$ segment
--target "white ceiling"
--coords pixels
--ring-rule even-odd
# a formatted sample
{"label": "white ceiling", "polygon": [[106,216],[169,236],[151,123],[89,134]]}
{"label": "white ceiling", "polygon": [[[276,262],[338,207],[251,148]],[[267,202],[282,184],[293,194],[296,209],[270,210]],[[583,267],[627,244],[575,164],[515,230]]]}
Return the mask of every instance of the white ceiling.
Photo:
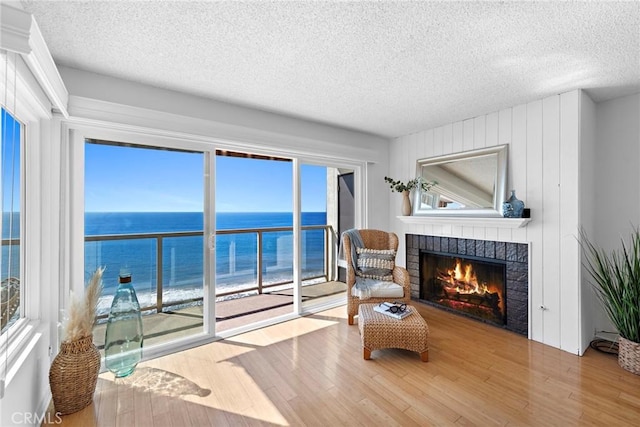
{"label": "white ceiling", "polygon": [[621,2],[311,2],[73,1],[23,1],[24,9],[33,13],[57,64],[219,100],[394,138],[578,88],[585,88],[596,102],[640,91],[640,1]]}

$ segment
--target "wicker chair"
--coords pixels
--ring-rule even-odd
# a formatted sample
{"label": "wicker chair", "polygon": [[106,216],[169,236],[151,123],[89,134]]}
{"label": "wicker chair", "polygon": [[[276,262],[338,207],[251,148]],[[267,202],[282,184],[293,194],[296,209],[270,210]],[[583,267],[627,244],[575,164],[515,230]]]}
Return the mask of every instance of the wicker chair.
{"label": "wicker chair", "polygon": [[[350,247],[351,247],[349,236],[343,233],[343,252],[346,260],[347,270],[346,280],[347,288],[347,302],[348,324],[353,326],[354,320],[354,316],[358,314],[358,308],[361,303],[379,303],[390,300],[388,297],[377,297],[373,296],[367,299],[362,299],[352,294],[352,289],[355,284],[356,275],[353,267]],[[387,249],[397,250],[398,246],[398,238],[395,233],[378,230],[366,229],[361,229],[359,232],[365,247],[370,249],[389,250]],[[393,277],[393,282],[403,287],[404,295],[402,298],[393,298],[394,301],[410,302],[410,280],[408,271],[404,268],[399,266],[395,266],[392,273]]]}

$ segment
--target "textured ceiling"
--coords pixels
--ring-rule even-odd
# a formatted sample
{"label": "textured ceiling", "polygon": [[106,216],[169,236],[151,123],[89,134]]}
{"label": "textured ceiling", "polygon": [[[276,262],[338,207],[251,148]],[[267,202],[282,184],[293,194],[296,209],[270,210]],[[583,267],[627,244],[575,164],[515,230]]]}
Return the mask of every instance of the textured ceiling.
{"label": "textured ceiling", "polygon": [[640,91],[640,2],[310,2],[282,2],[52,1],[21,1],[24,9],[34,14],[57,64],[174,90],[389,137],[400,136],[578,88],[585,88],[596,102]]}

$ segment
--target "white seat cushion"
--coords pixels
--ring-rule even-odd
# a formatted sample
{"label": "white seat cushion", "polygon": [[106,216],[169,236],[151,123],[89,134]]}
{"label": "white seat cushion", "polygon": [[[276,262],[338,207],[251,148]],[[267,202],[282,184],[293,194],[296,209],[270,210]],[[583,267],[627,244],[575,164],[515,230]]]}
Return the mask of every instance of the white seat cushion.
{"label": "white seat cushion", "polygon": [[[391,299],[396,298],[400,298],[404,297],[404,288],[396,283],[385,281],[377,281],[376,283],[370,286],[371,293],[371,297],[380,298],[387,298]],[[351,289],[352,296],[356,297],[360,297],[358,289],[354,285]]]}

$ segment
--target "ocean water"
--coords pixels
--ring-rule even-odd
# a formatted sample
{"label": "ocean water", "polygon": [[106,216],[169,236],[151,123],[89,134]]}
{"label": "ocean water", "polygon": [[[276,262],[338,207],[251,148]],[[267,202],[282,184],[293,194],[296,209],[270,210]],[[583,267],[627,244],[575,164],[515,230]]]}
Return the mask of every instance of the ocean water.
{"label": "ocean water", "polygon": [[[1,257],[0,280],[4,280],[10,277],[21,277],[20,266],[20,212],[15,212],[11,213],[7,212],[2,212],[2,239],[4,240],[2,244]],[[11,243],[9,239],[16,239]]]}
{"label": "ocean water", "polygon": [[[99,265],[106,267],[103,279],[104,289],[98,312],[107,313],[117,285],[120,268],[126,268],[132,273],[132,280],[142,306],[155,305],[156,297],[158,240],[154,238],[85,242],[85,276],[87,280]],[[163,302],[170,302],[203,297],[203,235],[183,237],[167,237],[162,239],[162,266]],[[98,213],[85,213],[85,236],[137,234],[142,233],[203,232],[203,213],[145,212],[124,213],[120,212]],[[216,236],[216,293],[253,287],[257,285],[257,233],[235,233]],[[262,236],[263,258],[263,284],[292,280],[293,274],[293,240],[291,231],[264,232]],[[291,213],[217,213],[216,218],[216,229],[221,230],[278,227],[292,227],[293,217]],[[302,237],[302,258],[303,279],[321,275],[324,271],[324,230],[304,230]],[[326,225],[326,212],[304,212],[302,216],[302,225]]]}

